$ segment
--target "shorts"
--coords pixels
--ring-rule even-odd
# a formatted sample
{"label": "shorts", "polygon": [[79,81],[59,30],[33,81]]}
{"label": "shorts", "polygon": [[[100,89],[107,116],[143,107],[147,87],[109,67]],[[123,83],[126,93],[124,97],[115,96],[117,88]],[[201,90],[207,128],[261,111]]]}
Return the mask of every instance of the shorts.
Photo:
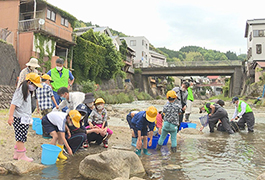
{"label": "shorts", "polygon": [[[138,130],[136,126],[137,125],[132,123],[132,128],[134,132],[136,139],[138,136]],[[141,129],[141,136],[147,136],[148,128],[147,127],[143,127],[145,128]]]}
{"label": "shorts", "polygon": [[16,141],[20,141],[24,143],[25,142],[27,141],[27,135],[29,127],[29,124],[21,124],[21,118],[14,117],[14,121],[13,125],[15,133],[15,139]]}
{"label": "shorts", "polygon": [[48,120],[47,115],[43,117],[42,120],[42,125],[46,133],[47,131],[48,135],[50,133],[53,131],[59,132],[59,131],[58,127],[54,125]]}

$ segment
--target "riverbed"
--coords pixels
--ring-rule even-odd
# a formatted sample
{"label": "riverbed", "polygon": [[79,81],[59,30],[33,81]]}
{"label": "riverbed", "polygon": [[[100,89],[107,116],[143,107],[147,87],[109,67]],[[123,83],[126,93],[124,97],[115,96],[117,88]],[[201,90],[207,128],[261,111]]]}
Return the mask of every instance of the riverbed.
{"label": "riverbed", "polygon": [[[254,134],[243,131],[230,135],[226,133],[216,131],[213,133],[209,133],[209,128],[204,128],[203,134],[191,135],[193,134],[181,134],[181,138],[178,140],[177,153],[170,153],[170,145],[162,147],[160,152],[149,148],[149,152],[153,155],[140,157],[143,163],[147,173],[145,179],[156,179],[171,180],[175,179],[186,180],[192,179],[197,180],[236,180],[234,179],[247,180],[256,179],[256,177],[265,171],[265,145],[264,141],[265,137],[264,108],[260,109],[253,107],[256,121]],[[65,162],[50,166],[39,172],[36,172],[19,177],[13,175],[3,176],[0,178],[5,180],[15,178],[20,180],[29,179],[83,179],[78,172],[79,162],[85,157],[81,154],[75,155],[75,158],[70,158]],[[108,121],[110,126],[116,126],[129,128],[125,118],[127,113],[133,109],[143,110],[153,104],[158,110],[162,110],[164,104],[167,100],[158,100],[156,101],[136,101],[129,103],[110,105],[107,107],[110,117]],[[190,119],[194,122],[199,124],[199,117],[202,116],[198,112],[202,102],[195,101]],[[226,102],[226,108],[231,119],[234,111],[234,107],[230,102]],[[112,140],[110,138],[110,145]]]}

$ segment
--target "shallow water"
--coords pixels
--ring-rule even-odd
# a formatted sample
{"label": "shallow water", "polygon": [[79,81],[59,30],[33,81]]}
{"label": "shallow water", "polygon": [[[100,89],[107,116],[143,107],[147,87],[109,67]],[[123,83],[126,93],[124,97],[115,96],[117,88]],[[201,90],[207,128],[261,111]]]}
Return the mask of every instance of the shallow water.
{"label": "shallow water", "polygon": [[[184,180],[218,180],[247,180],[256,179],[265,169],[265,142],[265,125],[264,121],[265,113],[261,112],[257,113],[254,111],[256,120],[255,129],[254,127],[255,133],[250,133],[243,131],[230,135],[220,132],[210,133],[208,128],[203,129],[204,135],[182,135],[183,137],[178,141],[177,152],[172,154],[170,151],[170,146],[163,146],[160,152],[149,148],[149,152],[153,154],[149,156],[142,156],[141,158],[147,173],[145,179],[156,179],[171,180],[175,179]],[[55,165],[50,166],[41,171],[30,174],[20,177],[12,175],[2,176],[1,179],[10,179],[15,178],[20,180],[33,179],[54,180],[59,179],[70,180],[83,180],[78,171],[79,162],[84,158],[82,155],[75,155],[75,158],[70,158],[64,163],[58,163]],[[130,104],[124,104],[114,105],[113,107],[122,109],[135,108],[144,109],[152,104],[149,103],[136,101]],[[198,121],[198,118],[202,115],[197,113],[197,109],[193,108],[194,110],[191,115],[191,120]],[[169,165],[178,165],[182,168],[173,170],[169,170],[165,167]],[[235,108],[227,108],[230,117],[232,117]],[[162,110],[163,105],[154,105],[160,110]],[[120,125],[127,126],[126,121],[123,121]],[[112,124],[112,118],[108,123]]]}

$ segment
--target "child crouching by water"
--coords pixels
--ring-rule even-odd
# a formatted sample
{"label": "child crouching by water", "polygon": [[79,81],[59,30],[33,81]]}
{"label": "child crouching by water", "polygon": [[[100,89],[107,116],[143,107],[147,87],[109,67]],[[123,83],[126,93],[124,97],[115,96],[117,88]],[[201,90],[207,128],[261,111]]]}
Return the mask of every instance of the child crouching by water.
{"label": "child crouching by water", "polygon": [[170,133],[171,141],[171,150],[172,152],[176,152],[177,142],[177,132],[179,124],[179,113],[181,113],[181,108],[178,104],[174,103],[174,102],[177,97],[177,95],[175,91],[171,90],[167,92],[167,96],[168,102],[164,105],[163,109],[164,117],[164,123],[162,128],[162,132],[158,142],[157,150],[160,150],[165,139],[168,133]]}
{"label": "child crouching by water", "polygon": [[8,123],[10,126],[13,125],[15,133],[16,144],[15,145],[14,150],[15,148],[13,159],[18,160],[23,160],[31,162],[33,161],[33,159],[26,156],[26,149],[24,145],[24,144],[27,140],[27,135],[32,112],[31,107],[31,97],[33,93],[36,89],[37,87],[42,88],[42,86],[40,82],[40,76],[39,76],[35,73],[30,73],[26,75],[26,80],[21,83],[19,87],[15,92],[13,96],[9,111],[9,116]]}
{"label": "child crouching by water", "polygon": [[105,102],[104,99],[100,98],[97,98],[95,102],[95,107],[92,111],[88,118],[89,127],[85,127],[88,128],[92,129],[95,128],[101,128],[105,130],[108,134],[108,136],[103,140],[103,144],[105,148],[108,148],[108,140],[111,136],[113,133],[113,131],[108,128],[107,125],[107,111],[104,107]]}

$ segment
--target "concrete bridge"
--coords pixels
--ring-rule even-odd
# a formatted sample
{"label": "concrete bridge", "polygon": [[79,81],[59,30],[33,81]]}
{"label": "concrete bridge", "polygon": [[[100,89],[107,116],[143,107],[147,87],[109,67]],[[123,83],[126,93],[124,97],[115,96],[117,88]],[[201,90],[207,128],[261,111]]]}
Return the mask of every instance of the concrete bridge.
{"label": "concrete bridge", "polygon": [[240,95],[242,88],[244,77],[243,71],[244,65],[243,67],[242,61],[211,61],[207,62],[203,61],[196,62],[192,61],[190,62],[185,62],[185,64],[169,64],[168,67],[155,67],[141,68],[142,73],[140,89],[148,93],[150,85],[148,81],[148,77],[151,76],[208,76],[210,75],[231,76],[230,83],[229,93],[229,97]]}

